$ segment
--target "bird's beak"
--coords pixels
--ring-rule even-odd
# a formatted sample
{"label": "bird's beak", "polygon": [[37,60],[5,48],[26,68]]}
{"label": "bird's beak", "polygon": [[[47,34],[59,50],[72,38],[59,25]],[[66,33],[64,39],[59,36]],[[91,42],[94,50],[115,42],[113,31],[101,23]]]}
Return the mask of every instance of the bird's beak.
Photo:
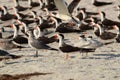
{"label": "bird's beak", "polygon": [[10,28],[13,28],[13,24],[12,25],[11,23]]}
{"label": "bird's beak", "polygon": [[58,35],[57,34],[53,36],[54,39],[58,39]]}
{"label": "bird's beak", "polygon": [[38,25],[37,24],[34,28],[34,29],[38,29]]}
{"label": "bird's beak", "polygon": [[18,20],[16,20],[17,23],[21,24],[23,23]]}
{"label": "bird's beak", "polygon": [[115,29],[119,28],[115,25],[113,27],[113,29],[117,30]]}

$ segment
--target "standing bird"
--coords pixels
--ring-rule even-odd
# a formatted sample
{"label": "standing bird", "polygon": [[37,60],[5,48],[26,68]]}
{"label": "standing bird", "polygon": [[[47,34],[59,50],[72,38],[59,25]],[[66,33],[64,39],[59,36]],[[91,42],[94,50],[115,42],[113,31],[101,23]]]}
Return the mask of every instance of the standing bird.
{"label": "standing bird", "polygon": [[58,37],[59,41],[59,50],[63,52],[64,53],[66,53],[66,57],[64,58],[68,59],[69,58],[69,54],[67,53],[79,51],[82,52],[94,52],[95,49],[87,48],[89,49],[85,48],[82,48],[73,46],[65,43],[64,40],[64,35],[62,34],[59,34],[55,35],[56,40]]}
{"label": "standing bird", "polygon": [[35,57],[38,57],[38,50],[43,49],[49,50],[53,50],[58,51],[57,49],[52,48],[49,46],[43,43],[43,42],[36,39],[35,39],[33,34],[32,31],[28,31],[29,36],[28,39],[28,43],[30,47],[36,49],[36,53]]}

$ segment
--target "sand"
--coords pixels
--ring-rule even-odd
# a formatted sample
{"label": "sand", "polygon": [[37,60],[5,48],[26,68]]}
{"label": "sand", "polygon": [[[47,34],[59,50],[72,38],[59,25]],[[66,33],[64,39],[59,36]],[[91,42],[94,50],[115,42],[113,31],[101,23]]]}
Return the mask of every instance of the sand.
{"label": "sand", "polygon": [[[19,55],[23,55],[23,57],[16,59],[8,59],[5,65],[3,62],[5,61],[0,61],[0,74],[7,74],[15,76],[16,75],[34,73],[36,72],[41,73],[50,73],[52,74],[40,75],[32,76],[28,78],[22,77],[22,79],[26,80],[119,80],[120,78],[120,44],[118,43],[112,43],[112,44],[100,47],[94,52],[90,52],[86,57],[86,54],[83,54],[83,56],[78,52],[70,53],[70,57],[67,61],[65,58],[65,54],[61,52],[46,50],[48,51],[43,50],[39,50],[39,57],[33,57],[35,54],[35,50],[31,48],[27,47],[29,48],[22,49],[20,52],[18,49],[7,50],[10,54]],[[116,21],[120,21],[117,18],[118,15],[114,8],[116,5],[120,4],[120,0],[116,0],[116,2],[112,5],[99,8],[100,9],[98,10],[105,11],[107,15],[107,18],[112,19]],[[77,6],[87,8],[88,11],[92,11],[96,12],[97,9],[91,4],[91,0],[81,0],[80,4]],[[65,38],[70,39],[74,44],[77,39],[76,36],[80,35],[79,34],[73,33],[67,33],[66,35],[65,33]],[[0,3],[0,5],[5,5],[11,7],[13,6],[13,3],[9,0],[11,2],[8,2],[8,0],[1,0]],[[55,42],[49,45],[55,48],[59,47],[58,46],[58,43]],[[93,36],[93,30],[89,31],[86,32]],[[26,2],[21,2],[22,5],[26,4]],[[72,0],[66,0],[68,3]],[[111,1],[115,1],[113,0],[110,0],[107,2]],[[0,80],[6,80],[1,78]],[[99,1],[103,1],[105,0],[101,0]],[[14,79],[12,80],[16,80],[18,79]]]}

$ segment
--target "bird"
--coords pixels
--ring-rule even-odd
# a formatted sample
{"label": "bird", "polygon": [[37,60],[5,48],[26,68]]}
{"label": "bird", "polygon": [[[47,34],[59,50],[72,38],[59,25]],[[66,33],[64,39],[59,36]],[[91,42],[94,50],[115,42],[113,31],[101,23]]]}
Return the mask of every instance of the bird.
{"label": "bird", "polygon": [[94,22],[90,21],[92,22],[87,23],[83,21],[81,21],[81,25],[79,27],[81,31],[84,31],[93,29]]}
{"label": "bird", "polygon": [[7,7],[5,6],[1,6],[2,12],[2,16],[1,14],[0,20],[5,21],[12,20],[13,19],[17,19],[18,18],[16,14],[10,14],[8,11]]}
{"label": "bird", "polygon": [[32,31],[28,31],[29,36],[28,39],[28,43],[30,47],[35,49],[36,50],[36,54],[35,57],[38,57],[38,50],[44,49],[47,50],[51,50],[58,51],[58,50],[47,45],[43,43],[43,42],[36,39],[35,39],[33,34]]}
{"label": "bird", "polygon": [[[54,39],[54,36],[50,37],[46,37],[42,31],[41,30],[39,26],[37,25],[36,25],[33,32],[36,39],[43,42],[44,44],[48,44],[56,41],[56,39]],[[38,34],[36,34],[36,29],[38,32]]]}
{"label": "bird", "polygon": [[[41,6],[42,6],[42,4],[41,0],[38,0],[38,2],[33,2],[33,0],[28,0],[28,4],[31,8]],[[43,7],[41,7],[41,8],[42,8]]]}
{"label": "bird", "polygon": [[107,45],[112,43],[114,42],[108,42],[104,43],[96,39],[95,39],[91,36],[86,37],[86,34],[88,33],[84,32],[83,31],[82,35],[79,36],[79,42],[76,42],[74,45],[74,46],[84,48],[88,48],[95,49],[96,51],[96,49],[105,45]]}
{"label": "bird", "polygon": [[82,52],[92,52],[90,51],[94,52],[94,49],[90,49],[78,47],[68,44],[67,45],[64,41],[64,35],[62,34],[56,34],[55,36],[56,40],[58,37],[59,41],[59,46],[58,46],[60,51],[63,51],[61,52],[66,53],[65,59],[68,59],[69,58],[69,54],[67,53],[79,51]]}
{"label": "bird", "polygon": [[116,30],[116,33],[111,32],[103,30],[99,24],[95,24],[94,27],[94,31],[95,35],[99,37],[100,39],[105,40],[115,39],[119,33],[119,29],[115,24],[113,27],[114,30]]}
{"label": "bird", "polygon": [[8,50],[17,48],[22,49],[20,48],[24,48],[26,47],[15,45],[17,44],[14,44],[12,39],[0,39],[0,49],[3,50]]}
{"label": "bird", "polygon": [[66,23],[61,23],[59,24],[56,18],[52,17],[49,18],[52,23],[55,23],[55,32],[64,33],[77,32],[81,32],[81,30],[77,29],[75,24],[72,22],[71,21]]}
{"label": "bird", "polygon": [[100,11],[99,13],[100,17],[100,19],[103,25],[107,26],[111,26],[116,25],[119,27],[120,27],[120,22],[109,19],[106,18],[106,13],[104,11]]}
{"label": "bird", "polygon": [[23,44],[27,44],[28,42],[28,40],[26,36],[24,35],[20,35],[18,29],[17,31],[17,27],[13,24],[12,23],[11,28],[15,29],[14,30],[14,34],[12,38],[12,39],[14,43],[15,44],[19,45]]}
{"label": "bird", "polygon": [[42,4],[43,3],[42,9],[45,8],[46,8],[50,11],[53,11],[58,10],[55,4],[54,0],[46,0],[48,1],[44,0],[43,0]]}
{"label": "bird", "polygon": [[[0,50],[0,61],[7,59],[15,59],[23,57],[22,56],[11,54],[8,52],[4,50]],[[5,61],[4,63],[6,63]]]}
{"label": "bird", "polygon": [[15,7],[12,7],[12,8],[15,13],[16,14],[17,14],[23,19],[32,17],[32,15],[28,15],[29,13],[26,14],[24,13],[19,12]]}
{"label": "bird", "polygon": [[19,4],[19,0],[11,0],[14,2],[15,8],[19,11],[24,11],[30,9],[30,7],[26,7],[22,6]]}
{"label": "bird", "polygon": [[92,4],[97,7],[108,5],[110,5],[114,3],[112,2],[100,2],[96,0],[92,0]]}
{"label": "bird", "polygon": [[[50,18],[46,19],[48,20],[44,19],[42,18],[44,17],[39,17],[39,16],[35,19],[39,20],[37,22],[36,20],[37,26],[38,24],[41,30],[42,31],[48,28],[52,28],[54,25],[54,23],[52,23]],[[55,25],[56,25],[56,24],[55,23]]]}
{"label": "bird", "polygon": [[71,15],[69,11],[68,10],[67,6],[64,0],[56,0],[54,1],[56,6],[58,9],[59,14],[57,15],[53,15],[58,18],[59,18],[64,21],[72,21],[77,24],[81,23],[80,22],[77,17]]}

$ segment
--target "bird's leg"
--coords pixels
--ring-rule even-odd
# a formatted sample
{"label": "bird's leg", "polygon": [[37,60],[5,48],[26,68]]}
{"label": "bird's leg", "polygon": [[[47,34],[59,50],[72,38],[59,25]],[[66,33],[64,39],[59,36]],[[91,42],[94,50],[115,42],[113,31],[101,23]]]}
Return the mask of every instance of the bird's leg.
{"label": "bird's leg", "polygon": [[38,57],[38,51],[36,49],[36,53],[35,57]]}
{"label": "bird's leg", "polygon": [[86,58],[88,56],[88,52],[86,52]]}
{"label": "bird's leg", "polygon": [[7,59],[8,58],[4,57],[3,62],[3,64],[7,64]]}
{"label": "bird's leg", "polygon": [[82,56],[83,56],[83,54],[81,50],[79,51]]}
{"label": "bird's leg", "polygon": [[66,55],[66,60],[69,58],[69,54],[67,52]]}
{"label": "bird's leg", "polygon": [[20,52],[22,48],[19,48],[19,50]]}

